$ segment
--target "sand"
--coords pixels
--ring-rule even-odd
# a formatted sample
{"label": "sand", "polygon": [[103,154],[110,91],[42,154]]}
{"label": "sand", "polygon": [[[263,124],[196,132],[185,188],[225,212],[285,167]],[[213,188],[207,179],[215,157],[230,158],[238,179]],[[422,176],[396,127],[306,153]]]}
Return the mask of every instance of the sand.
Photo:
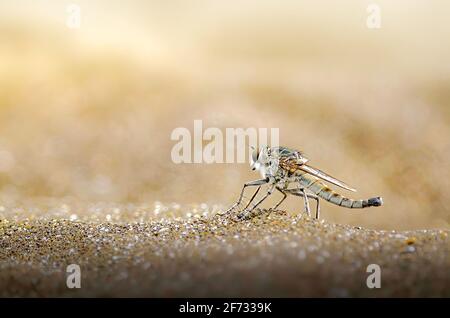
{"label": "sand", "polygon": [[[50,203],[39,208],[31,206],[17,207],[0,207],[0,296],[53,297],[69,297],[73,296],[92,297],[104,296],[109,297],[135,296],[142,297],[203,297],[207,296],[292,297],[316,296],[323,297],[379,297],[450,296],[450,237],[447,230],[381,231],[330,223],[325,220],[317,221],[300,214],[292,215],[282,211],[268,213],[264,210],[252,219],[236,222],[228,217],[214,216],[220,207],[203,205],[189,206],[154,204],[58,204]],[[81,288],[69,289],[66,284],[67,275],[66,270],[69,264],[78,264],[81,270]],[[379,264],[381,271],[381,288],[368,289],[365,281],[369,275],[366,271],[369,264]]]}

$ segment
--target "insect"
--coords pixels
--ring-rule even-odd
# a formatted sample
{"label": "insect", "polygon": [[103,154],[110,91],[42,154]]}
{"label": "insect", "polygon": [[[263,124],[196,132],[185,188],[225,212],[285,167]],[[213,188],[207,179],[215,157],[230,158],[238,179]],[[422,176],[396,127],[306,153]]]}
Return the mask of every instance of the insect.
{"label": "insect", "polygon": [[[250,164],[251,168],[260,172],[262,179],[257,180],[245,183],[242,189],[238,200],[224,214],[231,212],[241,205],[244,198],[244,192],[247,187],[258,187],[243,209],[238,215],[238,219],[246,219],[250,217],[253,210],[257,207],[265,200],[276,190],[280,192],[283,196],[281,200],[272,207],[270,211],[275,210],[286,198],[288,194],[298,196],[304,198],[304,208],[306,213],[311,217],[309,199],[316,200],[316,207],[315,218],[318,219],[320,214],[320,206],[319,199],[323,199],[333,204],[344,207],[354,209],[358,209],[376,206],[381,206],[383,202],[381,197],[376,197],[363,200],[354,200],[335,192],[324,183],[325,181],[350,191],[357,191],[345,183],[329,175],[318,169],[308,165],[309,160],[304,156],[302,152],[284,147],[272,147],[264,146],[257,149],[252,147],[253,151]],[[254,202],[262,186],[268,184],[268,190],[260,199]]]}

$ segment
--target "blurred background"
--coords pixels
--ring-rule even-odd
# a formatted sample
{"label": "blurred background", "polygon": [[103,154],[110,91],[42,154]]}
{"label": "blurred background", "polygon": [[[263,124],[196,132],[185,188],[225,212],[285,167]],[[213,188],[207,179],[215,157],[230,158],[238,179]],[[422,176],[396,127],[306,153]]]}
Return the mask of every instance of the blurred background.
{"label": "blurred background", "polygon": [[[193,119],[202,119],[204,127],[255,127],[280,128],[280,144],[305,151],[312,164],[357,188],[356,199],[383,195],[385,207],[355,212],[323,203],[322,214],[326,220],[380,229],[409,229],[450,228],[450,174],[450,62],[450,3],[438,0],[378,1],[277,1],[273,0],[225,1],[198,0],[188,1],[18,1],[0,1],[0,204],[3,209],[50,197],[63,203],[72,200],[87,202],[163,202],[220,204],[226,206],[234,202],[244,182],[260,177],[245,164],[173,164],[170,153],[175,142],[169,139],[173,129],[184,126],[193,132]],[[381,28],[367,28],[368,7],[373,2],[381,8]],[[69,28],[70,3],[80,7],[80,28]],[[303,203],[291,197],[284,207],[291,213],[299,213]]]}

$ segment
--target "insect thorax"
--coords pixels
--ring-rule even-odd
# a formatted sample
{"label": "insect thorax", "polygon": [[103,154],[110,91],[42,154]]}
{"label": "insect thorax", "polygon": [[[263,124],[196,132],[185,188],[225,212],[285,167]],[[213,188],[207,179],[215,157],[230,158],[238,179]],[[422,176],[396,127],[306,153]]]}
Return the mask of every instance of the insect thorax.
{"label": "insect thorax", "polygon": [[270,159],[267,164],[262,167],[261,168],[261,173],[264,178],[268,178],[267,177],[271,179],[276,183],[287,181],[290,177],[290,173],[286,170],[279,166],[279,161],[275,158],[270,158]]}

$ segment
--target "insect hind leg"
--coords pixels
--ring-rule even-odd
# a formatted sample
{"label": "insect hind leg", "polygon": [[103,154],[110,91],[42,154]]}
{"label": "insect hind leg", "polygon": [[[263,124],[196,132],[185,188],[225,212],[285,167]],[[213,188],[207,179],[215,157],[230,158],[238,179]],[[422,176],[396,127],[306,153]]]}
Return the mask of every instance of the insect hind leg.
{"label": "insect hind leg", "polygon": [[309,203],[308,199],[312,199],[316,201],[316,209],[315,218],[319,220],[320,214],[320,207],[319,198],[317,195],[306,193],[305,189],[299,188],[301,189],[292,189],[286,190],[284,191],[288,193],[296,196],[300,196],[304,198],[305,202],[305,209],[308,216],[311,216],[310,210]]}
{"label": "insect hind leg", "polygon": [[320,201],[318,196],[317,195],[309,194],[308,193],[308,197],[315,200],[316,202],[316,210],[315,219],[319,219],[320,215]]}
{"label": "insect hind leg", "polygon": [[308,216],[311,217],[311,213],[309,203],[308,196],[303,188],[301,188],[300,191],[302,193],[304,200],[305,210]]}

